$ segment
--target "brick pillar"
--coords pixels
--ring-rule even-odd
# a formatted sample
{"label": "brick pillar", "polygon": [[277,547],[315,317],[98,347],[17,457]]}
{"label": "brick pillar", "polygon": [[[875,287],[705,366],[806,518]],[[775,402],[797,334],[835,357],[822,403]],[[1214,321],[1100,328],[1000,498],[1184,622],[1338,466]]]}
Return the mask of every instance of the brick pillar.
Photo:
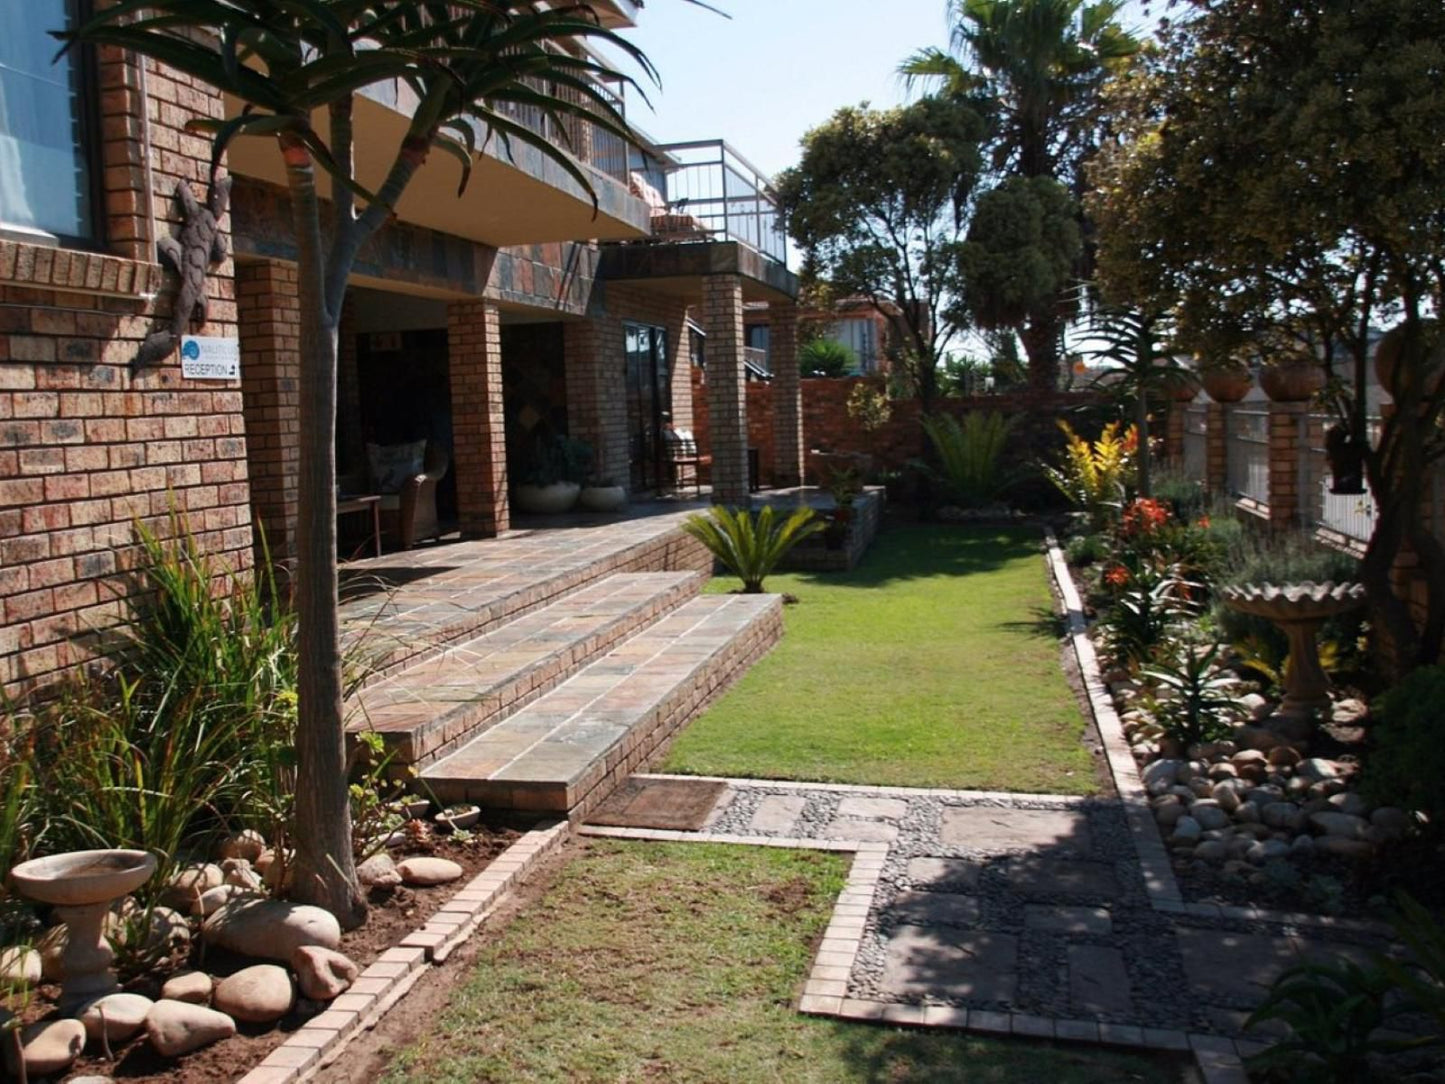
{"label": "brick pillar", "polygon": [[256,527],[263,530],[274,562],[294,557],[297,515],[300,432],[299,414],[300,334],[299,293],[294,265],[266,260],[236,265],[236,279],[244,414],[247,433],[247,457]]}
{"label": "brick pillar", "polygon": [[1166,419],[1164,458],[1169,464],[1182,464],[1184,457],[1184,443],[1186,402],[1169,401]]}
{"label": "brick pillar", "polygon": [[770,321],[769,351],[772,374],[773,483],[779,486],[801,485],[803,475],[804,449],[801,390],[797,354],[798,308],[796,302],[772,302],[769,307]]}
{"label": "brick pillar", "polygon": [[509,528],[499,309],[485,301],[477,300],[448,303],[448,342],[457,498],[461,532],[464,537],[491,537]]}
{"label": "brick pillar", "polygon": [[628,450],[623,351],[620,323],[600,315],[591,315],[585,321],[564,323],[564,365],[566,378],[568,430],[570,436],[587,442],[594,451],[594,473],[599,477],[609,477],[619,484],[628,485],[630,473]]}
{"label": "brick pillar", "polygon": [[361,429],[361,397],[359,382],[356,333],[354,329],[353,303],[348,293],[339,323],[338,346],[337,474],[362,475],[365,469],[364,438]]}
{"label": "brick pillar", "polygon": [[748,499],[748,471],[743,319],[741,279],[736,274],[705,277],[703,288],[704,325],[707,335],[707,383],[712,462],[713,501],[727,505],[744,505]]}
{"label": "brick pillar", "polygon": [[1228,443],[1229,409],[1227,405],[1210,401],[1207,407],[1206,418],[1206,460],[1205,481],[1206,489],[1212,494],[1225,494],[1228,490]]}
{"label": "brick pillar", "polygon": [[1302,446],[1302,427],[1308,415],[1308,403],[1270,402],[1268,417],[1268,465],[1269,523],[1275,527],[1293,526],[1300,518],[1300,502],[1299,481]]}

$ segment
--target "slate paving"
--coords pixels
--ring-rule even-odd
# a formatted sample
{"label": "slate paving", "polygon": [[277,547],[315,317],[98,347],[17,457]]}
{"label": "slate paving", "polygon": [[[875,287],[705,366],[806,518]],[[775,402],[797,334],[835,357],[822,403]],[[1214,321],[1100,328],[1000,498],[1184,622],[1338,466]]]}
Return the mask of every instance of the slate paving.
{"label": "slate paving", "polygon": [[737,837],[875,841],[888,845],[871,900],[850,912],[849,921],[861,921],[861,937],[850,968],[830,967],[828,980],[847,980],[843,1004],[866,1016],[866,1005],[896,1005],[896,1019],[970,1020],[970,1028],[1005,1021],[1013,1032],[1127,1043],[1164,1049],[1191,1049],[1207,1062],[1217,1035],[1220,1050],[1248,1049],[1269,1033],[1244,1032],[1244,1020],[1280,972],[1309,956],[1340,950],[1357,959],[1385,944],[1359,931],[1311,929],[1307,937],[1293,924],[1254,918],[1175,913],[1151,899],[1124,805],[1119,800],[797,784],[735,780],[704,831]]}

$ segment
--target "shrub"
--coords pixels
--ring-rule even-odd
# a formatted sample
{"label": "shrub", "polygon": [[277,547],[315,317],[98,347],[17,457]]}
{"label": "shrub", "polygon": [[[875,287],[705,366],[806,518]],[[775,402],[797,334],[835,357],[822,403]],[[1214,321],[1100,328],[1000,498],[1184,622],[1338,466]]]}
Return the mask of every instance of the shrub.
{"label": "shrub", "polygon": [[1066,559],[1072,566],[1085,567],[1103,561],[1110,553],[1110,543],[1106,536],[1099,534],[1077,535],[1070,539],[1065,548]]}
{"label": "shrub", "polygon": [[1173,692],[1174,697],[1159,701],[1155,711],[1155,717],[1165,735],[1186,749],[1192,745],[1218,740],[1229,735],[1231,723],[1239,717],[1240,709],[1231,688],[1236,684],[1234,677],[1222,675],[1218,645],[1201,648],[1187,642],[1172,660],[1144,670],[1144,675]]}
{"label": "shrub", "polygon": [[1087,512],[1092,529],[1102,529],[1112,516],[1113,510],[1122,504],[1133,481],[1137,459],[1137,432],[1132,426],[1121,432],[1121,422],[1112,422],[1104,427],[1099,438],[1092,443],[1079,436],[1065,420],[1057,423],[1066,436],[1065,455],[1057,466],[1044,466],[1044,474],[1075,506]]}
{"label": "shrub", "polygon": [[860,382],[852,388],[847,399],[846,408],[848,415],[857,422],[865,432],[874,432],[883,427],[891,419],[892,407],[887,388],[868,382]]}
{"label": "shrub", "polygon": [[1192,585],[1172,574],[1158,576],[1151,572],[1127,578],[1112,603],[1100,615],[1098,626],[1106,643],[1109,657],[1114,664],[1133,671],[1156,660],[1172,640],[1178,627],[1197,612],[1197,606],[1189,599]]}
{"label": "shrub", "polygon": [[772,505],[766,505],[757,513],[714,506],[709,516],[693,515],[681,526],[684,531],[704,544],[718,561],[742,580],[744,593],[761,593],[764,581],[790,549],[805,538],[824,529],[826,524],[808,507],[798,508],[785,519],[780,519]]}
{"label": "shrub", "polygon": [[952,495],[966,507],[977,507],[991,503],[1008,482],[1010,472],[1000,471],[1000,461],[1014,420],[998,412],[969,411],[961,421],[950,415],[924,416],[921,424],[939,456],[942,478]]}
{"label": "shrub", "polygon": [[1175,470],[1166,468],[1155,472],[1151,481],[1152,494],[1155,498],[1170,505],[1176,518],[1182,522],[1192,522],[1205,515],[1209,506],[1208,497],[1201,482]]}
{"label": "shrub", "polygon": [[561,434],[549,438],[538,438],[518,481],[524,485],[547,486],[562,482],[585,484],[590,474],[594,456],[593,450],[587,442]]}
{"label": "shrub", "polygon": [[1442,738],[1442,714],[1445,710],[1445,666],[1429,666],[1412,671],[1373,705],[1373,748],[1363,767],[1362,787],[1367,797],[1376,804],[1401,806],[1428,814],[1432,831],[1439,834],[1445,821],[1445,742]]}
{"label": "shrub", "polygon": [[859,360],[856,353],[847,345],[831,339],[819,337],[799,347],[797,354],[800,372],[803,377],[825,377],[834,378],[846,376],[859,369]]}

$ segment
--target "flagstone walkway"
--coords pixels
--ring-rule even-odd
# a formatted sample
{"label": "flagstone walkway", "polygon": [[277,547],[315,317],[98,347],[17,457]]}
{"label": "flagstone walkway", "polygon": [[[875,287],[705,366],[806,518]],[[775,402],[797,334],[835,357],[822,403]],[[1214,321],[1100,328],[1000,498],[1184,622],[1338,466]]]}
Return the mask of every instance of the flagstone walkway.
{"label": "flagstone walkway", "polygon": [[1338,952],[1360,961],[1389,943],[1367,924],[1303,925],[1287,916],[1162,903],[1148,890],[1122,801],[1103,799],[731,780],[701,833],[586,827],[595,834],[858,849],[866,877],[845,892],[802,1000],[804,1012],[1193,1052],[1210,1083],[1245,1080],[1238,1059],[1260,1048],[1260,1033],[1245,1034],[1242,1023],[1280,972],[1303,959]]}

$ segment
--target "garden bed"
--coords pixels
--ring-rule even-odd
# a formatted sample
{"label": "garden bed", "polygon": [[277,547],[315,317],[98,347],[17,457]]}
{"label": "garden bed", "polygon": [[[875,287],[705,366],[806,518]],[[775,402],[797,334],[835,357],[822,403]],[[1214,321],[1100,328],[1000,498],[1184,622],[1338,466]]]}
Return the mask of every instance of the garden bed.
{"label": "garden bed", "polygon": [[[368,891],[369,914],[363,927],[342,934],[339,950],[363,970],[443,907],[462,883],[482,872],[518,838],[521,832],[508,826],[482,826],[458,836],[435,836],[425,845],[396,848],[391,853],[398,858],[419,855],[448,859],[463,867],[460,879],[432,886],[372,886]],[[92,1042],[68,1070],[71,1075],[100,1075],[119,1080],[164,1082],[168,1084],[199,1084],[239,1078],[288,1039],[293,1032],[327,1009],[327,1002],[309,1001],[299,995],[292,1010],[275,1024],[254,1025],[238,1022],[236,1034],[177,1059],[165,1058],[151,1048],[144,1029],[134,1038],[113,1047],[111,1061]],[[192,939],[194,966],[220,978],[259,961],[202,944],[198,937]],[[53,1009],[60,987],[43,983],[20,1019],[27,1023],[47,1016]],[[166,975],[146,974],[124,982],[124,990],[157,1000]]]}

